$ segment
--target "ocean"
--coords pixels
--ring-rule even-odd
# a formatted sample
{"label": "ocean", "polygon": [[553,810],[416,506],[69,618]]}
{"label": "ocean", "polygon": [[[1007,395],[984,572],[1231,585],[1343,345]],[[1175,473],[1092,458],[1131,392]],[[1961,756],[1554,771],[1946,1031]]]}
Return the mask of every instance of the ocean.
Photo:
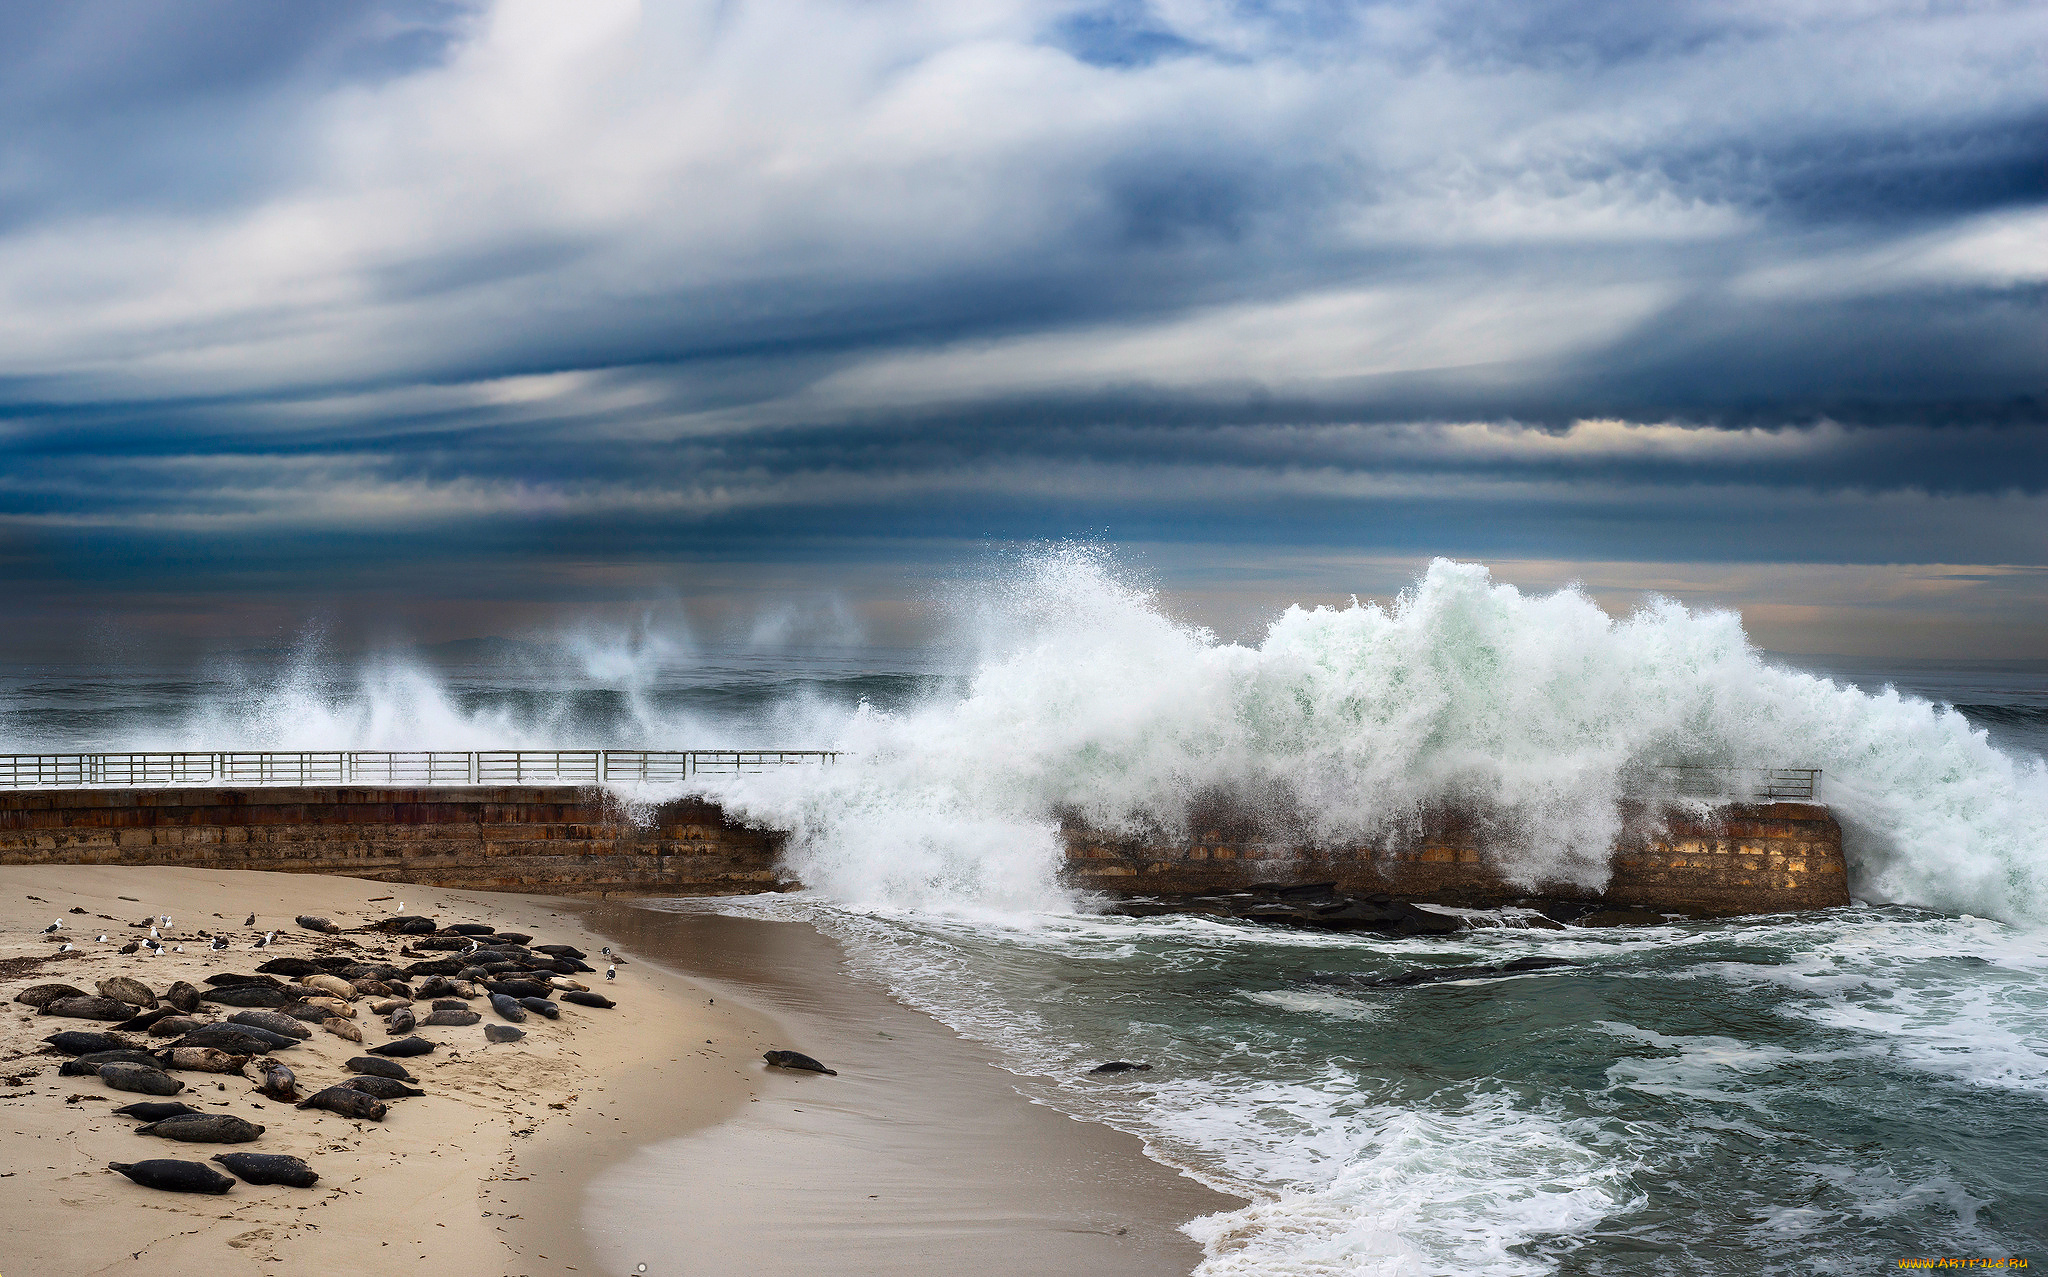
{"label": "ocean", "polygon": [[[619,638],[336,661],[313,651],[246,654],[196,672],[114,667],[13,669],[0,680],[0,749],[648,747],[845,749],[843,763],[703,782],[729,809],[793,832],[788,861],[804,892],[670,906],[806,921],[842,942],[856,973],[985,1045],[1031,1099],[1138,1134],[1153,1156],[1253,1204],[1191,1223],[1209,1277],[1280,1274],[1853,1273],[1926,1258],[2048,1257],[2048,661],[1869,663],[1758,652],[1733,616],[1658,604],[1617,620],[1576,594],[1522,595],[1470,565],[1438,563],[1393,605],[1280,611],[1261,639],[1233,644],[1178,622],[1093,555],[1055,552],[960,604],[948,642],[928,649],[777,652]],[[1845,833],[1855,905],[1825,912],[1611,930],[1533,930],[1507,910],[1450,937],[1335,936],[1192,918],[1108,918],[1059,885],[1058,819],[1134,832],[1173,831],[1218,795],[1284,812],[1313,838],[1362,839],[1442,802],[1480,809],[1510,831],[1520,873],[1596,886],[1618,803],[1650,768],[1671,764],[1815,767]],[[1340,993],[1306,980],[1315,971],[1380,974],[1530,955],[1571,963],[1522,976]],[[1111,1058],[1151,1063],[1150,1072],[1088,1076]]]}

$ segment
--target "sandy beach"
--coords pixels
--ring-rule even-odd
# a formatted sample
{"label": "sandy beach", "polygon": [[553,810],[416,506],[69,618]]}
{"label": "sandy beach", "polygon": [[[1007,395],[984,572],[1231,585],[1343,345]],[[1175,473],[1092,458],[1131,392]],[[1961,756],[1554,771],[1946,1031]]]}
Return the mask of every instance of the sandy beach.
{"label": "sandy beach", "polygon": [[[835,945],[806,926],[664,913],[628,904],[440,890],[330,877],[149,868],[50,866],[0,869],[0,1131],[0,1269],[11,1277],[131,1271],[442,1273],[496,1277],[557,1272],[603,1272],[895,1273],[1188,1272],[1201,1256],[1177,1225],[1236,1203],[1144,1157],[1137,1140],[1027,1103],[973,1044],[844,974]],[[403,1062],[427,1096],[393,1102],[384,1121],[354,1120],[267,1100],[244,1075],[176,1072],[187,1088],[176,1100],[264,1125],[256,1143],[226,1146],[143,1138],[114,1109],[149,1097],[113,1090],[94,1076],[62,1076],[44,1036],[66,1029],[106,1031],[108,1023],[40,1014],[12,999],[31,986],[59,981],[90,991],[105,977],[127,974],[153,989],[349,945],[398,963],[403,937],[351,931],[332,938],[293,925],[296,914],[320,914],[352,929],[399,911],[485,924],[597,953],[608,944],[626,955],[607,1010],[564,1005],[559,1022],[529,1016],[523,1041],[487,1045],[481,1025],[420,1030],[442,1048]],[[321,1176],[311,1189],[238,1183],[222,1196],[153,1191],[106,1168],[151,1157],[203,1161],[222,1150],[296,1154]],[[389,1038],[361,999],[362,1045],[322,1032],[284,1053],[304,1095],[347,1078],[342,1062]],[[836,1078],[766,1069],[760,1054],[777,1045],[805,1050],[840,1068]],[[167,942],[185,951],[118,953],[146,931],[128,924],[168,914]],[[274,928],[276,942],[252,951],[253,938]],[[217,953],[201,933],[230,938]]]}

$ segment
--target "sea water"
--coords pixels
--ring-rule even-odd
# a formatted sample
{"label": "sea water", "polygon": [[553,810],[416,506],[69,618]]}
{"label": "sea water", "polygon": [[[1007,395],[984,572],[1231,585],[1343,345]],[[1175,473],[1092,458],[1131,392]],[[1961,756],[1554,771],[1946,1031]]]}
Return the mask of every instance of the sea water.
{"label": "sea water", "polygon": [[[1097,555],[1052,552],[956,607],[955,641],[940,653],[677,652],[635,639],[454,672],[396,658],[340,671],[311,657],[227,665],[193,680],[108,671],[18,671],[0,703],[0,740],[34,748],[813,747],[849,749],[849,762],[708,782],[730,810],[793,832],[787,860],[805,893],[679,906],[803,918],[842,941],[857,972],[988,1046],[1030,1097],[1138,1133],[1154,1156],[1253,1203],[1191,1224],[1208,1274],[1864,1272],[1920,1258],[2048,1257],[2048,779],[2042,768],[2048,677],[2031,665],[1796,668],[1751,647],[1736,616],[1655,603],[1617,620],[1573,591],[1535,597],[1497,584],[1478,566],[1438,563],[1393,605],[1282,611],[1257,642],[1231,643],[1177,622]],[[1818,913],[1614,930],[1537,930],[1508,910],[1448,938],[1327,935],[1192,918],[1104,918],[1059,885],[1059,818],[1168,837],[1219,796],[1330,842],[1381,837],[1435,804],[1480,813],[1520,878],[1599,886],[1619,799],[1669,764],[1821,767],[1822,794],[1843,825],[1856,905]],[[1570,962],[1540,973],[1375,991],[1335,991],[1305,978],[1318,971],[1376,974],[1529,955]],[[1109,1058],[1148,1062],[1152,1070],[1098,1078],[1085,1070]]]}

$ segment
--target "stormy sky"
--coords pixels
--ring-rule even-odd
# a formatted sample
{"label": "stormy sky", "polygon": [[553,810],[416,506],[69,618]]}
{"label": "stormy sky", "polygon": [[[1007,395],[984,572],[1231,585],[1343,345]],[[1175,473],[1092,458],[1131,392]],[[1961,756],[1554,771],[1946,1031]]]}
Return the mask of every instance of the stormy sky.
{"label": "stormy sky", "polygon": [[1958,656],[2048,656],[2048,5],[1965,1],[1119,0],[475,0],[80,0],[0,7],[0,577],[9,599],[0,652],[27,658],[105,647],[256,642],[322,624],[346,636],[449,639],[667,608],[709,632],[793,615],[828,637],[912,638],[931,594],[1039,540],[1109,543],[1192,616],[1231,632],[1286,602],[1394,592],[1431,555],[1479,559],[1536,588],[1577,580],[1616,609],[1650,591],[1743,608],[1759,641],[1786,650]]}

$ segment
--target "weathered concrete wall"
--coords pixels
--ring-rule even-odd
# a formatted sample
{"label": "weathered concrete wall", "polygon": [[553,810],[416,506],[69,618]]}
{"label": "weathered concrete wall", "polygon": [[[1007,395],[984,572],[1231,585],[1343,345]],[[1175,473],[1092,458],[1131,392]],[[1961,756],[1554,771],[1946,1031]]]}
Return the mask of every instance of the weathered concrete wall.
{"label": "weathered concrete wall", "polygon": [[220,788],[0,791],[0,864],[47,863],[137,864],[335,874],[455,888],[575,894],[708,895],[776,890],[780,836],[730,823],[716,805],[691,799],[660,805],[638,822],[602,791],[564,786],[389,788],[353,786],[337,788]]}
{"label": "weathered concrete wall", "polygon": [[[1445,817],[1405,846],[1316,848],[1238,838],[1216,829],[1189,843],[1119,842],[1076,826],[1065,829],[1068,881],[1112,895],[1185,896],[1227,893],[1258,883],[1335,882],[1340,890],[1360,895],[1382,892],[1402,899],[1482,907],[1534,896],[1577,898],[1589,893],[1570,884],[1538,884],[1536,891],[1509,883],[1498,867],[1501,857],[1471,825]],[[1612,859],[1610,884],[1598,898],[1606,905],[1712,916],[1828,907],[1849,902],[1840,828],[1824,806],[1776,803],[1722,808],[1707,820],[1673,813],[1634,813]]]}

